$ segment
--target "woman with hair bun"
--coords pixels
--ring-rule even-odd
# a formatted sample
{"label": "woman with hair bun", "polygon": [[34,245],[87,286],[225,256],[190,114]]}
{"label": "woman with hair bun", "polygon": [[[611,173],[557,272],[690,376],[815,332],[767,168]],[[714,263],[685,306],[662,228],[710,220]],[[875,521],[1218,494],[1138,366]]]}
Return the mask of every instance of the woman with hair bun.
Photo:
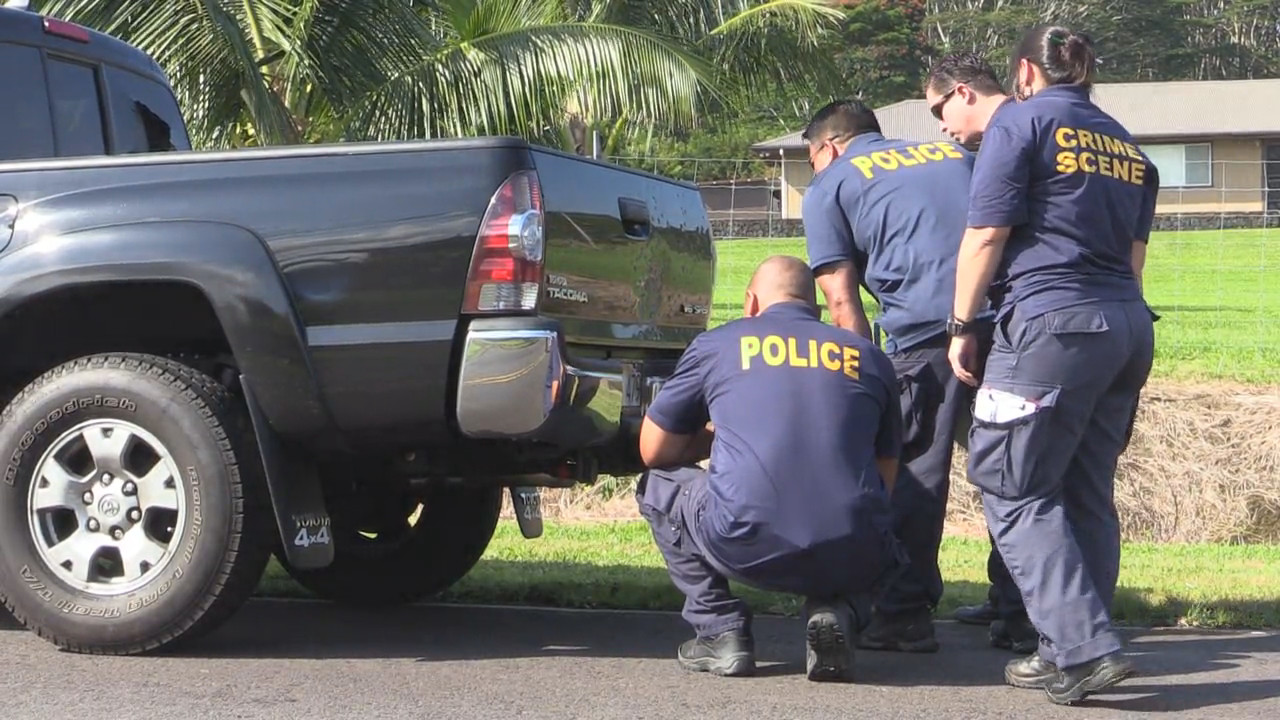
{"label": "woman with hair bun", "polygon": [[[1159,182],[1156,168],[1139,149],[1126,129],[1089,100],[1098,61],[1090,38],[1061,26],[1030,29],[1011,57],[1012,85],[1017,102],[998,112],[986,130],[972,178],[967,227],[959,252],[949,355],[956,375],[978,389],[969,440],[969,479],[981,492],[988,526],[1042,639],[1037,653],[1008,663],[1004,676],[1010,685],[1046,690],[1051,701],[1066,705],[1124,680],[1135,672],[1109,619],[1119,567],[1120,533],[1113,497],[1115,466],[1129,439],[1141,389],[1147,380],[1153,356],[1153,317],[1141,294],[1141,275]],[[977,367],[977,344],[971,328],[986,293],[997,311],[993,345],[983,368]]]}

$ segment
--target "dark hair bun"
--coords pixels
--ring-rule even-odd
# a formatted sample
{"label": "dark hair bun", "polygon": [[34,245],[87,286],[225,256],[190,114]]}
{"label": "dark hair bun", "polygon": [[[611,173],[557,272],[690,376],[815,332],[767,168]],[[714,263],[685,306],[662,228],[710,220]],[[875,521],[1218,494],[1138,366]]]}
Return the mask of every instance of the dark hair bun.
{"label": "dark hair bun", "polygon": [[1049,85],[1067,84],[1091,87],[1095,73],[1097,58],[1091,37],[1083,32],[1073,32],[1067,28],[1059,26],[1039,26],[1028,31],[1011,57],[1011,67],[1024,58],[1038,66],[1045,74]]}

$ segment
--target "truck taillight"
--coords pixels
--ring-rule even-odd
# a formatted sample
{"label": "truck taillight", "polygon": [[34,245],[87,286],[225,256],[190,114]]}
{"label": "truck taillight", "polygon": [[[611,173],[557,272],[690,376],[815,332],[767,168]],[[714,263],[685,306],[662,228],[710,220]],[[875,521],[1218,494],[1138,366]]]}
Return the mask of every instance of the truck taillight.
{"label": "truck taillight", "polygon": [[536,173],[530,169],[511,174],[499,188],[491,200],[481,223],[467,278],[463,311],[469,313],[529,312],[536,309],[543,275],[544,230],[542,196]]}

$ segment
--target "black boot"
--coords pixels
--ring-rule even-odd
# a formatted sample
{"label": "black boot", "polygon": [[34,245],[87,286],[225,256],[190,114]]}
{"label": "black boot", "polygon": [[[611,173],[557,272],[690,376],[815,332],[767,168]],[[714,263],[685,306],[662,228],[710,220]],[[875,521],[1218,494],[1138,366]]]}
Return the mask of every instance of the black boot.
{"label": "black boot", "polygon": [[1062,669],[1052,681],[1045,688],[1050,700],[1055,704],[1070,705],[1093,693],[1107,689],[1136,674],[1136,669],[1130,660],[1117,651],[1093,661]]}
{"label": "black boot", "polygon": [[854,657],[853,646],[848,639],[856,632],[852,611],[844,605],[834,603],[807,606],[806,635],[806,673],[809,680],[817,682],[852,682],[854,678]]}
{"label": "black boot", "polygon": [[1009,618],[998,619],[990,624],[989,639],[991,646],[1010,650],[1018,654],[1023,655],[1035,652],[1039,646],[1039,633],[1026,616],[1017,616]]}
{"label": "black boot", "polygon": [[930,612],[926,607],[920,610],[889,616],[874,612],[869,626],[861,634],[858,639],[858,647],[866,649],[924,653],[934,653],[940,648],[935,636],[933,620]]}
{"label": "black boot", "polygon": [[730,676],[743,676],[753,674],[755,669],[754,644],[750,634],[741,630],[730,630],[714,636],[694,638],[681,644],[676,657],[681,667],[691,672],[708,672],[715,675]]}
{"label": "black boot", "polygon": [[1005,665],[1005,678],[1007,683],[1014,687],[1030,689],[1045,689],[1057,678],[1058,668],[1052,663],[1044,660],[1037,652],[1029,656],[1010,661]]}
{"label": "black boot", "polygon": [[988,625],[999,619],[997,608],[988,600],[980,605],[961,606],[954,612],[954,620],[965,624],[980,625]]}

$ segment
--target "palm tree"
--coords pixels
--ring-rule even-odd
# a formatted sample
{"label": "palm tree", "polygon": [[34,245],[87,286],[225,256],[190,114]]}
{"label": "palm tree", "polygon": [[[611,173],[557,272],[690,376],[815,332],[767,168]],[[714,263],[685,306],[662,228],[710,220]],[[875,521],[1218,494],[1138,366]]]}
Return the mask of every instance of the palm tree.
{"label": "palm tree", "polygon": [[577,127],[576,144],[587,125],[687,128],[739,86],[792,80],[814,67],[805,54],[840,15],[821,0],[216,0],[44,0],[40,11],[121,37],[151,54],[169,75],[196,147],[372,139],[381,140],[487,134],[515,134],[550,143],[566,142],[565,129]]}

